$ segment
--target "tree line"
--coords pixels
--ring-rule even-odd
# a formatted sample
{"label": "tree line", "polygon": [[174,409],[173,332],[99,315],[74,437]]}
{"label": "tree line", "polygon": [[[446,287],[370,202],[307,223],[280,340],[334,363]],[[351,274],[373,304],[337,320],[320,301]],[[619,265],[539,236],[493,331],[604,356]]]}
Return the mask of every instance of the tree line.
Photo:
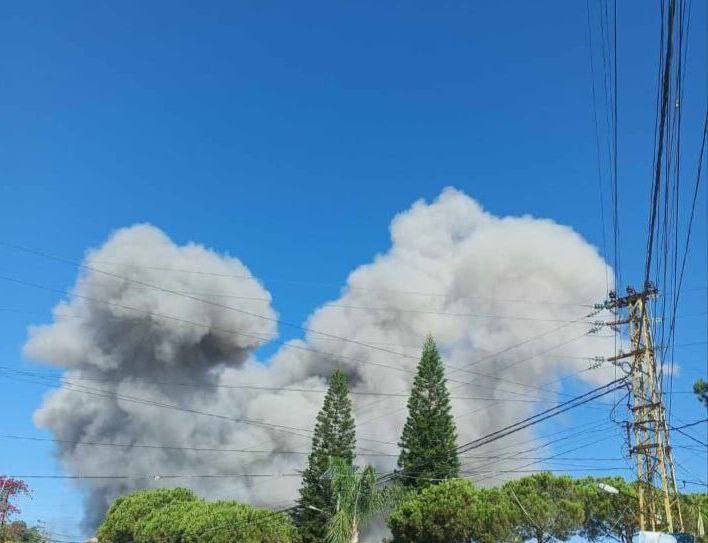
{"label": "tree line", "polygon": [[[97,535],[101,543],[225,543],[235,541],[250,543],[357,543],[366,524],[377,516],[386,516],[391,533],[390,543],[478,543],[535,541],[542,543],[567,540],[578,534],[591,542],[609,539],[629,543],[637,529],[637,494],[634,485],[619,477],[574,479],[540,472],[493,488],[477,488],[469,481],[459,477],[460,463],[456,450],[457,433],[451,410],[442,360],[431,336],[425,342],[407,404],[408,414],[399,442],[397,469],[383,486],[372,466],[355,467],[355,426],[346,375],[340,370],[334,372],[315,424],[311,451],[304,469],[298,502],[290,513],[273,512],[230,501],[206,502],[185,489],[144,490],[116,499]],[[685,524],[694,532],[701,516],[708,520],[708,494],[682,495]],[[616,493],[607,493],[608,484]]]}
{"label": "tree line", "polygon": [[[537,473],[494,488],[477,488],[467,479],[453,478],[416,490],[405,490],[399,484],[378,489],[376,473],[369,467],[340,470],[343,462],[339,459],[332,461],[332,487],[340,502],[321,541],[329,543],[357,541],[359,522],[365,523],[377,514],[386,513],[391,535],[385,543],[520,543],[526,541],[545,543],[568,540],[577,535],[589,541],[614,541],[630,543],[637,530],[637,497],[635,485],[619,477],[586,478],[578,479],[546,473]],[[190,490],[178,488],[137,491],[114,502],[97,534],[102,543],[301,543],[308,537],[300,531],[290,515],[231,501],[209,502],[198,498]],[[688,494],[681,497],[684,522],[688,530],[695,533],[699,516],[708,517],[708,494]],[[20,537],[2,541],[24,541],[40,543],[40,539]],[[609,485],[618,491],[615,495],[602,490],[602,485]],[[704,536],[696,539],[699,543],[706,543],[708,539]],[[351,507],[358,500],[357,508]]]}

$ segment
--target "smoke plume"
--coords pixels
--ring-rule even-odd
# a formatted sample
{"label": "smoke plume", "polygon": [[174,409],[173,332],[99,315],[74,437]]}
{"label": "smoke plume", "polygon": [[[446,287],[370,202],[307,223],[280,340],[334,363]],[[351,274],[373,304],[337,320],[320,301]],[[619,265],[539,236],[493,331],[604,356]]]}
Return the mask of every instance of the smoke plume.
{"label": "smoke plume", "polygon": [[[72,292],[54,310],[52,324],[31,327],[24,354],[31,359],[66,368],[61,387],[49,394],[34,416],[37,426],[50,430],[58,441],[58,455],[69,474],[117,474],[144,479],[86,479],[86,523],[95,526],[114,497],[133,488],[185,485],[210,498],[228,497],[261,505],[284,505],[296,498],[300,480],[295,474],[303,467],[309,447],[314,418],[323,398],[320,392],[336,366],[348,373],[354,394],[360,460],[389,471],[395,464],[396,445],[405,417],[405,400],[425,335],[432,334],[445,358],[460,444],[529,415],[539,405],[531,401],[554,401],[562,392],[558,379],[569,376],[595,383],[608,381],[608,370],[587,371],[589,357],[608,353],[610,339],[588,335],[591,305],[605,296],[610,271],[598,252],[569,227],[533,217],[495,217],[459,190],[445,189],[434,202],[419,201],[392,219],[390,249],[352,272],[337,299],[316,309],[303,326],[302,338],[285,343],[268,360],[258,360],[253,351],[277,338],[277,315],[267,291],[242,262],[195,244],[178,246],[153,225],[137,225],[117,231],[100,248],[88,252]],[[486,447],[483,454],[498,455],[515,442],[535,438],[530,430]],[[488,462],[467,458],[464,470],[482,469]],[[519,463],[512,459],[496,462],[492,470],[501,470]],[[169,479],[169,475],[214,475],[222,477]],[[86,446],[76,441],[125,444],[121,446]],[[275,477],[242,477],[256,475],[283,474]],[[500,482],[494,472],[488,482]]]}

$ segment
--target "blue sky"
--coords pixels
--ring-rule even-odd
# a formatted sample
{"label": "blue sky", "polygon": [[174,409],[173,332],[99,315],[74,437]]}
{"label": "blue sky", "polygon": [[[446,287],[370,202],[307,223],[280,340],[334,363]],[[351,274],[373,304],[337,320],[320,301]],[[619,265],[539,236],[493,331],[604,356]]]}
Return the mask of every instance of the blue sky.
{"label": "blue sky", "polygon": [[[432,198],[450,184],[468,193],[496,215],[530,214],[570,225],[593,244],[602,246],[585,2],[523,2],[357,3],[215,2],[207,4],[155,2],[46,2],[9,4],[0,23],[3,81],[0,87],[0,241],[34,247],[75,260],[117,228],[145,220],[161,227],[177,242],[194,240],[239,257],[266,283],[284,320],[301,321],[320,303],[336,295],[348,272],[388,247],[388,221],[418,198]],[[654,127],[658,9],[654,3],[619,2],[619,171],[623,277],[641,283]],[[693,378],[706,375],[706,187],[703,183],[693,239],[677,337],[682,370],[674,389],[688,391]],[[47,322],[60,294],[0,280],[0,366],[36,369],[19,354],[29,323]],[[706,3],[694,2],[684,106],[684,171],[693,173],[706,101]],[[62,480],[35,480],[35,499],[24,504],[27,520],[42,518],[57,532],[77,534],[80,495]],[[44,436],[31,421],[46,389],[0,376],[1,433]],[[76,269],[0,247],[0,275],[65,289],[73,283]],[[0,439],[0,473],[61,474],[49,444]],[[674,397],[675,414],[688,422],[704,414],[692,396]],[[706,480],[705,456],[679,452],[679,462]]]}

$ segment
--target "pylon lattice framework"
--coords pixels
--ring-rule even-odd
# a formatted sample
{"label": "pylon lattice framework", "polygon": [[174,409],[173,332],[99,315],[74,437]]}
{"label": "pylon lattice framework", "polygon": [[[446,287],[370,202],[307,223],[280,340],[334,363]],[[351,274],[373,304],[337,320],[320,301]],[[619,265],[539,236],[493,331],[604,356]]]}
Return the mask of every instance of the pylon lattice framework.
{"label": "pylon lattice framework", "polygon": [[[609,324],[616,326],[627,324],[631,347],[629,353],[621,353],[606,359],[629,373],[631,420],[628,424],[630,454],[636,461],[639,525],[642,531],[650,528],[652,532],[664,526],[671,533],[676,525],[683,532],[683,522],[662,392],[652,335],[648,301],[657,296],[658,290],[649,282],[641,293],[628,286],[626,297],[617,297],[615,293],[610,293],[610,298],[604,307],[617,312],[626,310],[626,316]],[[628,364],[620,362],[626,359],[630,360]]]}

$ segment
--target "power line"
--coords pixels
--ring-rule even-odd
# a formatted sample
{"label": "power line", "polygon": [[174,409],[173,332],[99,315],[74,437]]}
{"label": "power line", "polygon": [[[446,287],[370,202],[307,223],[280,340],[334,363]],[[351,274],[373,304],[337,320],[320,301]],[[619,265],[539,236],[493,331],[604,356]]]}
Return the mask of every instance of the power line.
{"label": "power line", "polygon": [[696,438],[690,434],[679,428],[675,428],[676,431],[682,435],[703,446],[704,447],[708,448],[708,443],[706,443]]}
{"label": "power line", "polygon": [[[548,392],[550,391],[531,385],[525,385],[512,381],[483,373],[470,370],[468,369],[471,367],[527,344],[552,334],[567,327],[573,323],[566,323],[536,335],[528,337],[499,351],[481,357],[469,364],[460,367],[448,366],[445,370],[453,369],[447,373],[447,381],[452,382],[456,380],[448,378],[450,374],[460,371],[501,381],[505,381],[525,387],[539,389]],[[566,342],[557,345],[543,352],[529,357],[518,362],[519,363],[536,357],[551,351],[588,334],[583,335]],[[453,387],[452,391],[465,385],[459,382],[457,387]],[[376,405],[381,402],[373,402],[369,407]],[[585,317],[587,318],[594,315],[596,311]],[[368,421],[375,420],[381,417],[377,417]],[[400,408],[397,412],[401,412]]]}
{"label": "power line", "polygon": [[[561,343],[534,355],[518,360],[512,364],[500,369],[500,371],[505,370],[524,362],[538,357],[578,339],[586,335],[583,335]],[[521,385],[525,387],[543,392],[557,393],[562,396],[572,396],[545,388],[545,384],[541,385]],[[381,415],[360,421],[359,425],[377,420],[392,413],[388,413],[385,415]],[[508,352],[512,348],[517,347],[537,338],[529,338],[509,348],[505,349],[499,353]],[[520,385],[521,384],[514,381],[495,376],[495,379],[504,382]],[[380,403],[380,401],[375,401],[365,408],[368,409]],[[455,387],[451,387],[451,391],[461,388],[465,384],[459,384]],[[473,370],[464,370],[484,376],[491,377],[486,374],[472,371]],[[399,413],[407,408],[403,407],[394,412],[393,414]],[[490,357],[483,357],[475,363],[478,363]],[[509,391],[501,390],[502,393],[509,393]],[[451,382],[455,382],[453,379],[447,379]],[[558,331],[557,327],[552,331]]]}
{"label": "power line", "polygon": [[[163,402],[158,402],[153,400],[120,394],[114,392],[101,389],[93,389],[85,386],[67,385],[62,385],[63,390],[67,390],[105,399],[117,400],[166,409],[197,415],[209,417],[240,424],[258,426],[295,435],[301,437],[309,438],[313,430],[288,426],[257,420],[242,418],[237,418],[224,415],[180,406]],[[395,442],[387,442],[364,437],[359,438],[363,440],[388,445],[395,445]],[[33,382],[40,385],[52,388],[58,388],[54,384],[30,380],[27,382]],[[362,451],[367,449],[360,448]]]}
{"label": "power line", "polygon": [[[669,340],[672,346],[675,333],[675,326],[677,318],[676,313],[680,297],[686,265],[696,206],[702,174],[703,159],[705,151],[706,137],[708,133],[708,111],[707,109],[704,119],[703,129],[697,167],[696,181],[695,181],[692,201],[682,259],[676,289],[669,331]],[[670,389],[673,385],[673,357],[672,355],[670,378]],[[669,406],[671,408],[671,399]]]}
{"label": "power line", "polygon": [[[601,151],[599,135],[599,126],[597,112],[597,102],[595,86],[594,58],[593,49],[593,42],[589,0],[586,0],[587,22],[588,30],[589,52],[589,62],[591,79],[592,97],[592,103],[595,139],[598,182],[598,188],[600,204],[600,212],[602,232],[602,249],[604,258],[607,259],[607,249],[604,205],[603,184],[603,180],[601,164]],[[605,279],[607,292],[609,289],[609,281],[607,269],[605,266]]]}
{"label": "power line", "polygon": [[66,479],[70,480],[93,479],[143,480],[184,479],[206,479],[229,478],[268,478],[291,477],[301,477],[302,473],[244,473],[228,474],[221,473],[217,474],[166,474],[132,475],[111,474],[103,475],[90,475],[86,474],[72,475],[36,474],[26,474],[8,475],[9,478],[26,479]]}
{"label": "power line", "polygon": [[[194,452],[236,453],[253,454],[282,455],[293,455],[308,456],[312,451],[282,450],[274,449],[260,450],[233,448],[201,447],[192,447],[177,445],[167,445],[132,443],[120,443],[56,439],[31,436],[23,436],[8,434],[0,434],[0,439],[4,439],[54,443],[80,446],[111,447],[130,449],[137,448],[164,450],[172,450]],[[560,460],[575,461],[608,461],[621,460],[621,458],[576,457],[568,458],[564,457]],[[388,453],[366,452],[361,456],[372,457],[398,457],[399,453]],[[489,455],[468,455],[460,457],[466,459],[483,459],[506,458],[501,456]],[[538,457],[515,456],[514,459],[529,460],[538,460]]]}
{"label": "power line", "polygon": [[625,386],[625,379],[618,379],[600,387],[598,387],[565,402],[560,403],[553,407],[510,425],[470,442],[461,445],[457,447],[458,452],[463,453],[480,447],[531,426],[534,425],[603,396]]}
{"label": "power line", "polygon": [[613,221],[614,253],[615,285],[617,285],[621,279],[621,264],[619,247],[620,241],[619,202],[618,179],[618,86],[617,37],[617,2],[614,0],[613,5],[614,9],[613,24],[613,76],[612,80],[613,84],[612,101],[612,168],[613,190]]}
{"label": "power line", "polygon": [[[215,383],[189,383],[165,381],[158,381],[131,376],[128,380],[142,383],[170,387],[200,388],[209,389],[226,389],[245,390],[286,393],[311,393],[323,395],[327,393],[327,389],[321,389],[290,387],[274,387],[254,385],[234,385]],[[6,366],[0,366],[0,372],[4,371],[34,377],[49,379],[57,379],[62,382],[73,383],[77,381],[84,381],[104,383],[123,383],[127,379],[113,379],[101,377],[88,377],[59,375],[50,373],[25,370],[15,370]],[[506,398],[496,398],[476,396],[449,396],[454,400],[468,400],[531,403],[549,403],[544,399]],[[377,397],[392,397],[407,398],[410,394],[351,390],[347,393],[352,396]]]}
{"label": "power line", "polygon": [[[344,304],[335,302],[326,302],[318,306],[318,310],[327,308],[358,311],[403,313],[429,315],[456,318],[487,320],[513,320],[537,322],[568,323],[585,322],[592,325],[593,321],[588,321],[553,318],[546,318],[523,315],[508,315],[486,314],[463,312],[441,311],[393,306],[373,306]],[[239,299],[249,301],[261,301],[269,303],[273,300],[268,297],[254,297],[242,296],[225,293],[197,293],[179,290],[174,292],[184,295]],[[23,312],[22,310],[10,308],[0,308],[3,311]],[[378,342],[366,342],[372,345],[383,345]],[[339,341],[339,337],[334,339]]]}
{"label": "power line", "polygon": [[679,430],[691,427],[708,422],[708,418],[690,423],[684,424],[680,426],[675,427],[673,426],[669,428],[672,430]]}
{"label": "power line", "polygon": [[[401,372],[414,374],[415,370],[368,360],[358,359],[338,353],[334,353],[323,351],[297,343],[290,342],[225,328],[146,310],[126,305],[76,293],[6,276],[0,276],[0,279],[27,286],[58,292],[105,305],[135,312],[152,317],[170,320],[181,324],[199,327],[227,334],[250,337],[278,344],[284,348],[315,353],[329,358],[349,360],[358,363],[377,366]],[[531,386],[495,376],[462,368],[452,368],[454,369],[475,375],[508,382],[527,388],[535,388]],[[386,349],[376,348],[386,352],[395,353],[404,358],[417,360],[416,356],[400,353]],[[533,336],[500,352],[504,352],[535,339]],[[471,386],[482,386],[474,383],[449,379],[448,381]],[[543,336],[567,325],[566,325],[565,325],[535,337]],[[493,352],[487,358],[494,356]]]}
{"label": "power line", "polygon": [[[140,269],[191,274],[215,277],[231,278],[247,280],[259,280],[255,276],[242,274],[231,274],[189,269],[140,265],[128,262],[95,261],[94,263]],[[535,299],[502,298],[494,297],[472,296],[455,296],[455,299],[486,301],[494,303],[522,303],[536,305],[546,305],[584,307],[592,307],[591,301],[552,301]],[[77,267],[88,267],[70,259],[4,241],[0,241],[0,245],[18,251],[65,263]],[[422,296],[446,299],[452,297],[448,294],[407,290],[376,288],[369,288],[347,285],[347,289],[351,291],[367,291],[378,293],[386,292],[391,293]],[[269,280],[277,282],[288,282],[302,285],[302,284],[342,286],[340,284],[317,282],[312,281],[308,282],[288,280],[279,280],[271,278]],[[112,273],[102,270],[91,270],[100,273]],[[247,299],[254,299],[271,300],[266,298],[243,298]]]}
{"label": "power line", "polygon": [[[579,396],[573,401],[565,402],[513,425],[511,425],[477,440],[471,443],[465,444],[457,448],[462,453],[510,434],[536,423],[569,410],[592,400],[593,393],[605,390],[600,395],[604,395],[614,390],[614,388],[607,388],[614,383],[609,384]],[[62,478],[125,478],[125,476],[112,476],[83,475],[79,476],[62,476]],[[188,477],[187,475],[182,475],[178,476],[160,476],[160,478],[165,478]],[[135,399],[130,397],[126,397],[127,401],[135,401]],[[268,426],[276,426],[280,428],[288,428],[277,425],[272,425],[268,424]],[[208,414],[211,416],[217,416],[222,419],[220,415]],[[192,478],[198,475],[188,475]],[[190,413],[194,410],[186,410]],[[197,476],[200,477],[207,477],[200,475]],[[156,402],[150,402],[151,405]],[[171,409],[175,406],[169,406]],[[245,474],[238,474],[241,476]]]}
{"label": "power line", "polygon": [[[570,400],[558,404],[551,408],[506,426],[500,429],[458,446],[451,449],[460,454],[489,444],[507,436],[544,421],[608,394],[612,393],[616,390],[625,386],[625,379],[619,379],[575,397]],[[396,477],[397,471],[380,476],[379,481],[384,482]]]}
{"label": "power line", "polygon": [[[541,387],[546,387],[550,385],[555,384],[576,376],[582,373],[590,371],[594,371],[602,368],[602,366],[595,367],[587,368],[569,374],[557,379],[556,379],[542,383]],[[458,417],[458,419],[485,411],[501,403],[505,400],[501,399],[493,403],[479,408],[462,417]],[[611,403],[596,402],[603,406],[614,405]],[[596,409],[600,409],[602,408],[588,405],[585,407]],[[564,394],[562,395],[570,397],[570,394]]]}
{"label": "power line", "polygon": [[673,40],[675,9],[675,2],[670,0],[668,5],[667,32],[665,55],[660,71],[660,95],[658,115],[657,141],[654,162],[654,174],[651,192],[649,221],[644,280],[645,285],[649,280],[653,253],[656,224],[661,183],[661,176],[662,162],[664,154],[665,130],[670,94],[670,80],[673,52],[674,38]]}
{"label": "power line", "polygon": [[[607,431],[608,425],[608,421],[597,423],[591,422],[547,434],[516,442],[497,448],[498,451],[509,451],[509,455],[525,454],[537,451],[563,441],[587,434],[594,434]],[[514,448],[528,444],[535,444],[533,447],[520,450]],[[539,439],[544,439],[554,437],[542,443],[536,444]]]}
{"label": "power line", "polygon": [[[520,469],[528,468],[528,467],[557,458],[559,455],[585,448],[593,444],[602,442],[613,438],[616,436],[607,436],[607,437],[587,443],[584,443],[578,446],[545,458],[522,465]],[[501,474],[508,473],[510,470],[499,470],[490,472],[492,474],[485,477],[476,479],[475,482],[479,483],[496,478]],[[598,469],[601,471],[606,471],[610,469],[623,470],[627,470],[630,468],[599,468],[588,469],[588,467],[584,467],[579,470],[582,471],[593,471],[594,469]],[[542,468],[543,469],[532,471],[550,471]],[[559,470],[560,471],[570,471],[566,469]]]}
{"label": "power line", "polygon": [[[533,299],[505,298],[474,296],[454,296],[459,299],[494,302],[553,305],[558,306],[591,307],[590,301],[553,301]],[[206,271],[142,265],[126,262],[118,262],[96,261],[97,264],[119,265],[139,269],[143,269],[210,276],[241,279],[256,279],[250,275],[240,275],[206,272]],[[383,293],[381,292],[439,298],[450,298],[449,294],[410,290],[375,288],[370,288],[348,285],[347,290],[356,291]],[[302,281],[268,278],[269,281],[299,284],[342,286],[338,283],[327,283],[311,281]]]}
{"label": "power line", "polygon": [[[599,443],[616,437],[612,435],[607,435],[607,431],[604,427],[606,423],[598,425],[602,428],[589,431],[588,430],[577,432],[573,432],[569,435],[546,442],[535,446],[530,449],[523,450],[520,454],[529,454],[546,448],[553,444],[575,437],[582,435],[589,434],[593,435],[598,433],[602,433],[606,436],[599,439],[593,438],[592,443]],[[535,464],[561,457],[566,454],[585,449],[587,445],[583,444],[539,459],[533,459],[534,461],[520,467],[528,467]],[[498,460],[494,460],[485,463],[479,468],[484,469],[489,468],[504,460],[509,460],[514,461],[522,459],[517,451],[512,451],[503,456]]]}
{"label": "power line", "polygon": [[[410,355],[382,347],[368,344],[358,340],[322,331],[278,318],[253,312],[218,302],[209,300],[143,281],[127,277],[78,262],[35,250],[3,242],[5,246],[34,255],[57,261],[94,273],[98,273],[117,280],[181,297],[207,305],[255,318],[285,326],[299,329],[308,333],[340,340],[340,341],[410,359]],[[78,296],[77,292],[71,295]]]}
{"label": "power line", "polygon": [[701,481],[696,481],[681,479],[680,482],[684,484],[688,484],[697,486],[708,487],[708,483]]}
{"label": "power line", "polygon": [[[257,420],[231,417],[163,402],[157,402],[153,400],[120,394],[102,389],[95,389],[84,386],[70,386],[64,386],[65,390],[76,392],[99,398],[118,400],[145,405],[173,410],[198,415],[206,416],[243,424],[261,426],[288,433],[301,437],[308,437],[313,431],[309,429],[293,427]],[[396,445],[396,443],[379,440],[360,436],[361,440],[387,445]],[[364,455],[372,453],[377,456],[379,451],[372,451],[369,449],[359,447],[359,451],[364,451]],[[50,383],[40,382],[30,380],[30,382],[54,388],[57,386]],[[242,452],[251,452],[243,450]]]}
{"label": "power line", "polygon": [[[263,340],[270,339],[257,335],[200,323],[181,318],[145,310],[76,293],[70,293],[74,296],[113,307],[133,311],[153,317],[162,318],[193,326],[197,326],[226,333],[258,338]],[[282,347],[311,352],[333,358],[339,358],[369,365],[382,367],[406,373],[414,374],[415,370],[368,360],[357,359],[336,353],[331,353],[296,343],[291,343],[283,341],[277,341]],[[539,389],[539,387],[514,381],[493,375],[464,368],[457,368],[453,366],[452,368],[470,374],[504,382],[531,389]],[[565,324],[541,334],[527,338],[519,343],[503,349],[500,353],[506,352],[521,345],[525,344],[539,337],[545,336],[569,325]],[[66,293],[67,292],[22,280],[0,276],[0,278],[20,284]],[[464,385],[484,388],[483,385],[448,378],[448,381]],[[495,355],[493,353],[474,362],[478,363]],[[406,358],[417,360],[417,356],[407,355]],[[520,395],[515,391],[505,391],[506,393]]]}
{"label": "power line", "polygon": [[249,337],[277,344],[284,348],[315,353],[327,357],[348,360],[358,363],[382,367],[402,372],[411,373],[410,369],[385,364],[368,360],[359,359],[337,353],[331,353],[296,343],[280,340],[276,338],[258,335],[189,320],[173,316],[146,310],[72,292],[14,278],[0,275],[0,279],[23,285],[71,295],[79,298],[113,307],[135,312],[155,318],[173,321],[184,325],[193,326],[227,334]]}

